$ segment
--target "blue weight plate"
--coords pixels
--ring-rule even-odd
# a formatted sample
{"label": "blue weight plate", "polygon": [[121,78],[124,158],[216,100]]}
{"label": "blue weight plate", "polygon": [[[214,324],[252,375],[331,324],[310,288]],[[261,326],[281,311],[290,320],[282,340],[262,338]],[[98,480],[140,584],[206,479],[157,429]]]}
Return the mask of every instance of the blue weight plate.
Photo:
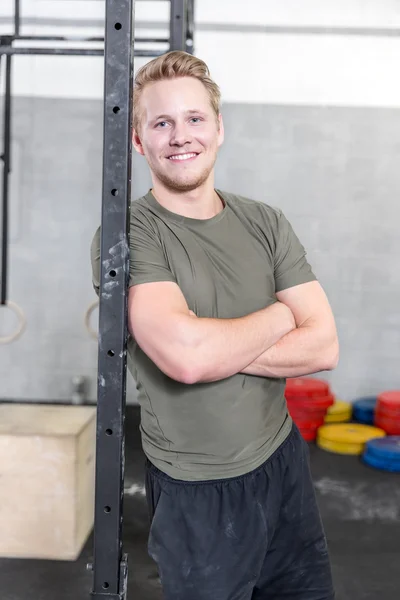
{"label": "blue weight plate", "polygon": [[375,396],[369,396],[367,397],[363,397],[358,399],[353,402],[353,407],[358,407],[366,409],[374,409],[377,401],[377,397]]}
{"label": "blue weight plate", "polygon": [[375,408],[377,400],[377,398],[375,397],[364,397],[366,398],[361,398],[353,402],[353,410],[357,410],[369,412],[373,412]]}
{"label": "blue weight plate", "polygon": [[358,422],[366,424],[373,424],[374,422],[374,411],[360,409],[356,407],[353,411],[353,419]]}
{"label": "blue weight plate", "polygon": [[378,469],[387,471],[395,473],[400,473],[400,462],[396,460],[397,461],[386,461],[369,454],[366,451],[362,457],[365,464]]}
{"label": "blue weight plate", "polygon": [[381,460],[400,461],[400,436],[385,436],[387,437],[377,438],[370,440],[366,443],[366,453],[375,457]]}
{"label": "blue weight plate", "polygon": [[370,458],[373,460],[378,461],[383,464],[391,465],[396,466],[400,466],[400,459],[398,458],[385,458],[370,451],[370,450],[366,449],[363,454],[364,457]]}
{"label": "blue weight plate", "polygon": [[353,403],[353,419],[361,423],[368,424],[373,424],[374,418],[374,412],[377,400],[377,397],[364,397],[360,398]]}

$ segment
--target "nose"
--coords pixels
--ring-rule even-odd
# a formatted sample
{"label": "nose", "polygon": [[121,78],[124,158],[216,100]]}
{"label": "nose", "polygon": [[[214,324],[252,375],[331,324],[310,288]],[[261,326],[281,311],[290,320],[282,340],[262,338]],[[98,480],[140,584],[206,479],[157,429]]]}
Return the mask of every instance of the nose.
{"label": "nose", "polygon": [[177,146],[181,147],[192,142],[192,136],[188,125],[184,123],[180,123],[176,122],[174,128],[172,129],[172,133],[170,141],[170,145]]}

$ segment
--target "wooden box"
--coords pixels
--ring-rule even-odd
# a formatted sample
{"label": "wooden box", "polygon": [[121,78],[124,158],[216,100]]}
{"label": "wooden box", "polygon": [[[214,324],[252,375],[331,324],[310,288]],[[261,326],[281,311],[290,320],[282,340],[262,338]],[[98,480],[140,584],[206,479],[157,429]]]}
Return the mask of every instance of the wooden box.
{"label": "wooden box", "polygon": [[0,557],[69,560],[77,559],[93,527],[94,515],[96,414],[95,407],[19,404],[0,404]]}

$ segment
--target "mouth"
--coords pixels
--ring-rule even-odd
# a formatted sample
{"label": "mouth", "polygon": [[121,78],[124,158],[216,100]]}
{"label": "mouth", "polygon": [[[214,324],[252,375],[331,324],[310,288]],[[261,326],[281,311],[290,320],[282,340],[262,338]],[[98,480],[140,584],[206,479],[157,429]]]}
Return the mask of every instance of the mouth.
{"label": "mouth", "polygon": [[193,153],[175,154],[168,157],[166,158],[169,160],[176,163],[181,162],[185,162],[185,163],[193,160],[197,157],[199,153],[197,153],[191,152]]}

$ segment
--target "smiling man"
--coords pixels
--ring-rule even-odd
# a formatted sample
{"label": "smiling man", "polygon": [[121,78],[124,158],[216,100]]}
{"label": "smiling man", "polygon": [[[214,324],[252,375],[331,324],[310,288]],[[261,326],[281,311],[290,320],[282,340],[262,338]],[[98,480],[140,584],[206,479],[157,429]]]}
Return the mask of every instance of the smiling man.
{"label": "smiling man", "polygon": [[[146,457],[146,490],[151,520],[148,549],[158,566],[165,600],[332,600],[334,596],[327,548],[310,473],[307,447],[288,414],[284,396],[285,378],[334,369],[338,360],[338,343],[334,319],[327,298],[306,259],[306,252],[282,212],[260,201],[215,189],[214,165],[225,134],[220,109],[220,92],[203,61],[183,52],[171,52],[146,64],[135,78],[133,146],[146,158],[152,175],[152,190],[131,204],[128,366],[137,384],[141,415],[142,444]],[[99,293],[100,255],[100,230],[96,231],[92,246],[93,284]]]}

